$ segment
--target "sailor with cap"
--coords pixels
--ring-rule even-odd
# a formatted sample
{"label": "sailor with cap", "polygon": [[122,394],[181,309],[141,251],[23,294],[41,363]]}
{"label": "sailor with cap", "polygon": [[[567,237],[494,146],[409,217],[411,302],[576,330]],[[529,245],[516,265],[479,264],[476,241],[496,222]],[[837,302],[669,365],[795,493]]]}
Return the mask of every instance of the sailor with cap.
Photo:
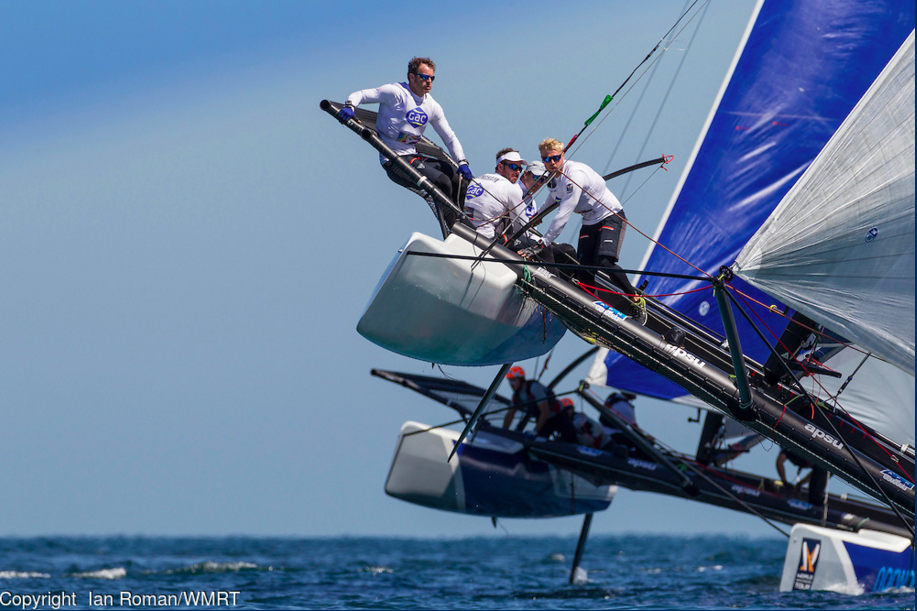
{"label": "sailor with cap", "polygon": [[500,235],[506,238],[507,229],[511,226],[513,231],[517,231],[529,220],[523,200],[523,191],[516,183],[528,162],[522,158],[518,152],[510,148],[497,152],[495,172],[476,177],[469,185],[464,204],[465,210],[478,233],[490,239]]}

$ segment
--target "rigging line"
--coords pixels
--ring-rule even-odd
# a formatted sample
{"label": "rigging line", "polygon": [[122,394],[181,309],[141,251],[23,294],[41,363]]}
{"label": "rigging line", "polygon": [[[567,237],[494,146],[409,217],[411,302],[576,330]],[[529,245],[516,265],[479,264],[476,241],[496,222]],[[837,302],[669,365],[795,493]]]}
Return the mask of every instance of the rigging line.
{"label": "rigging line", "polygon": [[[653,79],[656,75],[656,69],[654,68],[649,80],[640,96],[640,98],[635,105],[628,118],[623,130],[618,138],[618,141],[608,160],[608,162],[605,166],[606,171],[617,154],[622,142],[624,141],[624,136],[627,132],[634,117],[637,113],[637,109],[640,108],[640,103],[653,81]],[[685,0],[685,4],[681,11],[684,12],[688,5],[689,0]],[[678,73],[677,71],[672,79],[672,84],[674,84],[677,77],[678,79]],[[650,134],[647,134],[646,139],[643,143],[645,149],[646,143],[649,139]],[[663,62],[661,62],[656,64],[657,68]],[[668,88],[671,92],[671,83]],[[655,120],[652,125],[655,127]],[[652,133],[652,128],[650,128],[650,133]],[[660,105],[660,111],[663,109]],[[628,183],[631,181],[628,177]],[[628,188],[625,184],[625,190]],[[682,62],[684,62],[684,58],[682,58]],[[681,70],[681,66],[679,66],[679,70]],[[663,105],[666,103],[663,100]]]}
{"label": "rigging line", "polygon": [[[627,203],[639,192],[660,169],[667,171],[669,170],[663,166],[659,166],[650,176],[648,176],[632,194],[622,201],[622,205]],[[633,176],[631,175],[629,179]]]}
{"label": "rigging line", "polygon": [[607,210],[622,220],[627,226],[632,227],[635,231],[648,240],[666,251],[687,265],[693,268],[711,280],[714,279],[712,275],[696,266],[679,255],[664,245],[656,241],[627,220],[626,218],[621,218],[617,212],[614,212],[585,188],[578,184],[561,170],[557,170],[559,174],[564,176],[573,184]]}
{"label": "rigging line", "polygon": [[[682,56],[673,78],[670,83],[668,88],[658,109],[643,144],[637,157],[639,159],[642,155],[655,128],[666,103],[688,55],[709,7],[709,3],[705,3],[704,7],[701,10],[701,15],[697,25]],[[622,190],[622,195],[627,192],[628,187],[632,177],[628,177]]]}
{"label": "rigging line", "polygon": [[[642,293],[643,296],[656,298],[680,295],[684,295],[702,291],[711,290],[713,286],[707,286],[681,292],[662,294],[656,294]],[[607,288],[589,285],[584,283],[578,283],[580,287],[584,289],[590,289],[597,293],[601,292],[618,295],[630,295],[627,293],[618,292]]]}
{"label": "rigging line", "polygon": [[633,119],[641,105],[643,99],[646,94],[659,66],[661,65],[661,62],[654,62],[653,71],[648,80],[639,97],[633,107],[630,115],[622,131],[603,171],[603,173],[607,172],[625,136],[628,131]]}
{"label": "rigging line", "polygon": [[[780,528],[769,519],[761,514],[736,494],[732,493],[711,479],[708,475],[698,468],[691,464],[692,460],[681,454],[657,439],[647,434],[634,423],[635,428],[642,434],[650,439],[652,444],[655,444],[665,451],[674,456],[687,468],[691,469],[696,474],[722,492],[726,498],[731,498],[738,504],[742,506],[750,513],[758,517],[770,526],[788,538],[789,534]],[[585,389],[599,399],[599,395],[589,387]]]}
{"label": "rigging line", "polygon": [[[605,172],[611,164],[626,134],[646,92],[655,76],[656,69],[655,67],[640,97],[634,107],[609,158],[605,168]],[[682,14],[686,9],[690,0],[686,0],[682,10]],[[656,64],[657,69],[662,62]],[[672,83],[677,77],[677,71]],[[647,140],[650,137],[648,133]]]}
{"label": "rigging line", "polygon": [[847,386],[851,382],[853,378],[860,369],[866,362],[869,357],[870,357],[871,353],[867,353],[862,360],[855,369],[848,377],[843,383],[837,392],[832,399],[837,406],[837,399]]}
{"label": "rigging line", "polygon": [[[863,467],[862,463],[857,455],[851,448],[845,437],[840,433],[830,417],[824,418],[839,440],[844,441],[844,447],[849,455],[857,465],[861,472],[865,474],[872,483],[874,487],[884,499],[889,506],[896,514],[906,528],[910,531],[912,538],[914,537],[914,530],[905,519],[882,487],[878,483],[871,473]],[[760,331],[753,323],[736,298],[727,290],[725,294],[742,314],[757,333],[764,339]],[[814,406],[815,404],[812,399],[798,379],[797,380],[790,371],[792,379],[796,380],[796,385],[809,402]],[[789,368],[781,358],[781,362],[785,367],[789,373]],[[888,453],[878,442],[877,445]],[[899,463],[899,469],[903,469]]]}
{"label": "rigging line", "polygon": [[[694,6],[700,0],[695,0],[691,7],[685,12],[640,64],[634,70],[616,91],[614,95],[616,95],[639,68],[644,63],[650,58],[683,18],[692,10]],[[565,151],[573,144],[611,100],[615,96],[606,96],[606,100],[597,112],[589,119],[582,129],[565,147]],[[610,110],[593,128],[592,130],[575,149],[570,152],[571,157],[582,145],[596,130],[610,114]],[[650,65],[640,75],[622,97],[625,97],[642,78],[653,64],[660,59],[661,56],[657,56]],[[697,11],[676,34],[674,38],[677,38],[697,15]],[[613,111],[620,103],[620,99],[612,108]],[[709,0],[705,0],[704,5],[708,4]],[[664,50],[669,50],[667,45]]]}
{"label": "rigging line", "polygon": [[[857,428],[878,447],[894,462],[899,465],[899,469],[907,479],[913,482],[913,477],[908,473],[904,469],[897,460],[882,443],[880,443],[865,429],[863,425],[856,420],[839,402],[835,401],[836,406],[834,412],[827,410],[829,414],[833,413],[837,413],[838,410],[844,414],[851,423],[851,426]],[[803,392],[811,407],[812,420],[814,420],[815,411],[818,407],[818,402],[814,402],[809,394],[803,389],[801,382],[789,369],[784,359],[781,358],[765,339],[758,329],[754,325],[748,316],[744,314],[749,322],[765,343],[777,357],[791,375],[792,379],[796,380],[799,387]],[[809,372],[802,363],[797,360],[790,352],[787,347],[777,340],[780,344],[787,352],[794,361],[797,364],[811,377],[814,385],[818,385],[822,392],[831,398],[831,393],[825,389],[821,382],[816,379],[814,375]],[[749,308],[755,315],[763,326],[764,325],[773,336],[774,333],[753,309]],[[744,302],[744,295],[736,291],[742,297]],[[823,402],[822,403],[827,406],[827,403]],[[746,301],[746,306],[748,305]]]}
{"label": "rigging line", "polygon": [[[754,324],[744,310],[739,306],[737,301],[727,292],[727,296],[729,296],[746,319],[759,336],[762,341],[768,346],[773,354],[778,357],[778,359],[790,375],[791,379],[795,380],[795,384],[802,392],[803,398],[808,402],[811,407],[812,420],[814,419],[815,411],[819,404],[813,400],[807,391],[803,387],[801,382],[789,368],[785,360],[781,358],[774,348],[769,343],[758,328]],[[881,444],[867,431],[863,427],[860,423],[847,412],[842,406],[838,405],[838,407],[850,420],[853,426],[860,429],[861,432],[886,453],[889,457],[891,459],[897,463],[891,453]],[[767,325],[754,311],[753,309],[749,308],[755,315],[761,324],[765,326],[772,335],[774,335],[772,330]],[[813,382],[818,384],[826,394],[830,395],[824,387],[818,382],[813,378]],[[791,355],[791,356],[797,364],[801,364]],[[789,350],[781,343],[785,350],[789,353]],[[913,481],[907,473],[904,475]],[[741,295],[744,302],[744,296]],[[746,301],[746,308],[748,305]],[[829,415],[832,413],[830,410]],[[830,421],[830,418],[826,418]]]}
{"label": "rigging line", "polygon": [[[573,264],[551,263],[535,261],[512,259],[489,258],[485,260],[489,263],[499,263],[519,265],[525,265],[535,267],[555,267],[563,269],[579,269],[591,271],[600,271],[608,269],[600,266]],[[416,251],[409,251],[405,253],[408,256],[415,256],[435,258],[443,258],[459,260],[478,260],[481,256],[467,255],[456,255],[445,253],[431,253]],[[640,272],[648,275],[693,280],[706,280],[706,278],[662,272],[650,272]],[[621,270],[627,273],[638,273],[633,270]],[[707,287],[702,287],[699,291]]]}
{"label": "rigging line", "polygon": [[[869,355],[872,354],[854,344],[847,343],[846,338],[839,338],[828,336],[823,332],[812,328],[799,321],[795,321],[784,313],[779,311],[774,305],[768,306],[754,297],[730,285],[730,289],[734,291],[739,295],[743,297],[743,300],[748,300],[768,310],[777,315],[787,319],[791,323],[800,326],[824,339],[841,345],[852,350],[864,354]],[[887,363],[884,359],[873,354],[872,357]]]}

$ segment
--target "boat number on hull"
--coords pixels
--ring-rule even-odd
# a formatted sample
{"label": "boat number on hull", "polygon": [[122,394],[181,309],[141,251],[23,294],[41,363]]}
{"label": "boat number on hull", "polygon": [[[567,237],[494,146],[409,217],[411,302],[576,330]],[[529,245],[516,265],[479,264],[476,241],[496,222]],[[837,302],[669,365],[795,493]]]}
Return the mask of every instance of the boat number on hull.
{"label": "boat number on hull", "polygon": [[689,353],[682,348],[670,344],[666,344],[663,349],[663,351],[670,355],[681,359],[699,368],[703,368],[706,363]]}
{"label": "boat number on hull", "polygon": [[805,424],[805,430],[809,432],[814,439],[822,439],[827,443],[832,445],[838,449],[841,449],[845,446],[832,436],[828,435],[823,431],[811,424]]}

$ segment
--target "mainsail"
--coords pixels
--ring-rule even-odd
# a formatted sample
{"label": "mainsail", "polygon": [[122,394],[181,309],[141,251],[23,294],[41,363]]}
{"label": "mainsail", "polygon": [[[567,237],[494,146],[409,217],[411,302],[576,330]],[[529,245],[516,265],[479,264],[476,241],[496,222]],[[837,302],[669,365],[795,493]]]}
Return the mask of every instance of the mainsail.
{"label": "mainsail", "polygon": [[[654,239],[707,273],[716,274],[719,267],[731,265],[739,252],[809,166],[913,29],[915,8],[911,3],[822,0],[769,1],[758,4],[699,139]],[[716,332],[722,332],[721,318],[707,282],[651,277],[646,293],[665,296],[660,300]],[[694,403],[684,389],[612,351],[604,361],[606,385],[664,399]],[[697,270],[662,248],[651,246],[641,267],[654,272],[699,275]],[[756,338],[742,345],[747,355],[763,363],[770,351]],[[773,299],[740,279],[731,285],[766,305],[775,304]],[[767,325],[778,336],[786,323],[772,316]],[[741,337],[754,336],[750,326],[742,319],[736,320]],[[767,317],[767,308],[755,305],[751,308],[757,316]]]}
{"label": "mainsail", "polygon": [[914,31],[814,162],[740,254],[734,267],[737,275],[913,376],[915,364],[915,102]]}

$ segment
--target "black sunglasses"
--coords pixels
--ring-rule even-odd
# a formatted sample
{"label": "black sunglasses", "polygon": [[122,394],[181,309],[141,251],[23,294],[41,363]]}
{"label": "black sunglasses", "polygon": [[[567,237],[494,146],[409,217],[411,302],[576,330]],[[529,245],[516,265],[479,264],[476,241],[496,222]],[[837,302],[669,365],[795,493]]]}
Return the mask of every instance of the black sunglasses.
{"label": "black sunglasses", "polygon": [[524,168],[521,166],[513,163],[509,163],[504,161],[503,164],[512,171],[520,171]]}
{"label": "black sunglasses", "polygon": [[551,161],[555,162],[559,162],[563,154],[558,154],[560,155],[550,156],[543,156],[542,159],[544,163],[551,162]]}
{"label": "black sunglasses", "polygon": [[427,81],[429,80],[431,82],[435,81],[435,76],[433,75],[429,75],[418,73],[413,73],[415,76],[426,82]]}

